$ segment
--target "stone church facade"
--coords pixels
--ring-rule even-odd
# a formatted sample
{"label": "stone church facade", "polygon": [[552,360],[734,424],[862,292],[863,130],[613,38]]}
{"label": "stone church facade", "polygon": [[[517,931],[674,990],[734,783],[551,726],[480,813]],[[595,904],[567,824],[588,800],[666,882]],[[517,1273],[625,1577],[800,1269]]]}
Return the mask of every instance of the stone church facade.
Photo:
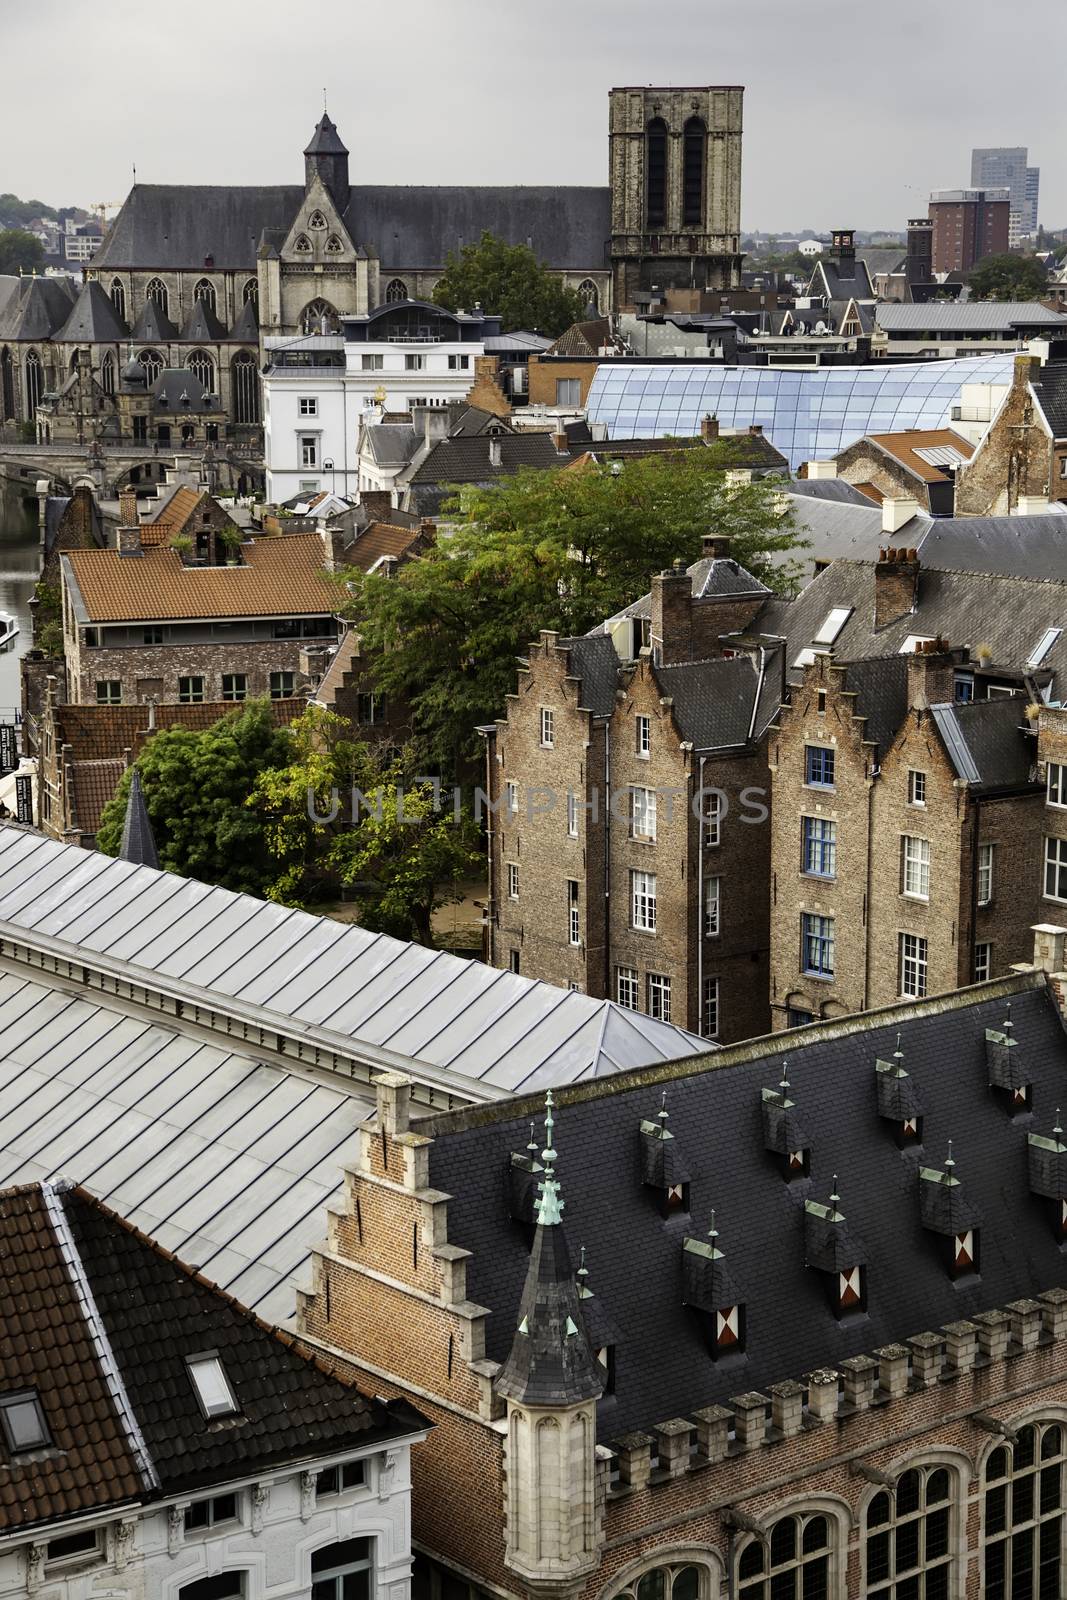
{"label": "stone church facade", "polygon": [[131,357],[143,365],[151,385],[167,370],[191,370],[237,431],[261,424],[262,337],[338,331],[340,319],[387,303],[430,299],[450,255],[489,232],[511,243],[524,244],[600,312],[633,305],[636,292],[657,285],[719,288],[739,282],[741,89],[610,90],[609,186],[372,186],[351,183],[348,152],[336,126],[325,111],[304,152],[303,186],[135,185],[88,269],[81,293],[34,279],[0,281],[1,421],[34,422],[43,397],[69,395],[72,375],[94,394],[90,433],[106,435],[105,420],[119,412],[115,397]]}

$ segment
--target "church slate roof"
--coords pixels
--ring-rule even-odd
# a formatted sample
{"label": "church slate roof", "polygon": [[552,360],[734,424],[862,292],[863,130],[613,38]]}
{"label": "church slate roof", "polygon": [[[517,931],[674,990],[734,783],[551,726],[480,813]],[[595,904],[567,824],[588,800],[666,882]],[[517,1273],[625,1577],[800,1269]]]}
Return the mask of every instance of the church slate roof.
{"label": "church slate roof", "polygon": [[258,345],[259,333],[259,325],[256,305],[253,300],[246,301],[229,334],[230,340],[234,342],[244,342]]}
{"label": "church slate roof", "polygon": [[157,850],[143,792],[139,771],[135,765],[132,774],[123,832],[119,854],[122,859],[132,863],[158,869],[159,865]]}
{"label": "church slate roof", "polygon": [[[447,253],[479,240],[486,229],[509,243],[530,243],[538,256],[557,269],[606,269],[610,234],[610,189],[597,187],[517,186],[377,186],[353,186],[343,220],[353,239],[374,250],[389,268],[443,267]],[[135,184],[93,262],[94,270],[202,268],[210,257],[216,270],[253,268],[263,234],[286,233],[306,193],[301,186],[197,186]]]}
{"label": "church slate roof", "polygon": [[194,302],[180,335],[182,341],[202,343],[227,339],[226,329],[210,306],[203,300],[198,299]]}
{"label": "church slate roof", "polygon": [[[1051,1128],[1067,1065],[1067,1037],[1044,976],[1027,974],[961,992],[727,1048],[714,1056],[556,1091],[557,1176],[568,1201],[563,1226],[573,1259],[582,1243],[595,1263],[598,1299],[618,1327],[612,1438],[813,1371],[1066,1282],[1055,1216],[1028,1192],[1027,1132]],[[489,1309],[486,1356],[503,1362],[509,1355],[530,1258],[526,1235],[507,1215],[502,1182],[512,1151],[522,1151],[540,1104],[531,1098],[442,1116],[418,1126],[435,1140],[429,1149],[430,1184],[449,1194],[449,1241],[470,1251],[469,1298]],[[732,1278],[746,1310],[746,1353],[713,1362],[699,1315],[683,1305],[683,1242],[687,1233],[704,1234],[712,1208]],[[942,1159],[950,1137],[971,1201],[983,1217],[981,1273],[953,1281],[920,1213],[919,1167]],[[836,1172],[847,1222],[867,1247],[866,1310],[837,1319],[829,1306],[822,1275],[805,1262],[804,1200],[825,1203]],[[640,1181],[637,1157],[640,1123],[659,1113],[662,1089],[689,1177],[689,1211],[666,1216]],[[781,1159],[763,1145],[761,1091],[778,1083],[786,1056],[798,1111],[811,1138],[811,1177],[786,1181]],[[1032,1087],[1034,1117],[1013,1119],[989,1088],[984,1030],[1003,1026],[1007,998]],[[892,1059],[899,1032],[905,1066],[922,1094],[924,1146],[899,1148],[878,1109],[875,1062]]]}
{"label": "church slate roof", "polygon": [[348,155],[348,151],[340,137],[336,126],[324,109],[323,114],[315,128],[311,139],[304,151],[305,155],[325,154]]}
{"label": "church slate roof", "polygon": [[148,299],[145,303],[135,322],[131,335],[132,339],[139,342],[154,343],[167,342],[177,338],[177,328],[161,310],[154,300]]}
{"label": "church slate roof", "polygon": [[69,279],[24,277],[19,282],[18,291],[8,298],[0,314],[0,340],[21,341],[37,341],[51,338],[69,317],[76,293]]}
{"label": "church slate roof", "polygon": [[90,279],[82,286],[77,299],[63,327],[54,337],[59,342],[123,342],[128,336],[126,325],[120,317],[112,301],[99,282]]}

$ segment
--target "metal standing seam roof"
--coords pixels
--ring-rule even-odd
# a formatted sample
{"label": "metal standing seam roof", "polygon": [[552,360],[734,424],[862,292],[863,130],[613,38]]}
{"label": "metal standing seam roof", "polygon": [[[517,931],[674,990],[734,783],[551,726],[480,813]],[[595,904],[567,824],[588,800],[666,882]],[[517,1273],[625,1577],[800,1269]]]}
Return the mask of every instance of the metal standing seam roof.
{"label": "metal standing seam roof", "polygon": [[888,302],[877,306],[877,325],[887,332],[958,332],[964,334],[973,332],[1002,330],[1009,335],[1016,326],[1040,326],[1052,329],[1067,328],[1067,317],[1038,302],[1004,302],[969,301],[914,304]]}
{"label": "metal standing seam roof", "polygon": [[702,416],[717,415],[722,429],[744,429],[756,423],[794,470],[807,460],[829,458],[866,434],[947,427],[964,383],[1011,385],[1014,357],[1004,355],[810,369],[712,365],[698,361],[672,365],[639,364],[613,359],[598,364],[586,403],[589,423],[605,425],[609,439],[698,434]]}
{"label": "metal standing seam roof", "polygon": [[384,1068],[416,1070],[423,1063],[462,1097],[477,1100],[581,1080],[713,1049],[694,1034],[603,1000],[295,910],[7,828],[0,830],[0,924],[98,953],[135,969],[243,1002],[261,1013],[329,1031],[340,1043]]}

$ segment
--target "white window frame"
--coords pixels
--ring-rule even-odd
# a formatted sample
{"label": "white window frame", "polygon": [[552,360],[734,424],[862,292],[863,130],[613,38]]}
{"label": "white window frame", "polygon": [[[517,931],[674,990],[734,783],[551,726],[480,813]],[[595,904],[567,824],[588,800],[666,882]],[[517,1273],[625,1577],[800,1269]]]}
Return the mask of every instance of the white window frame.
{"label": "white window frame", "polygon": [[580,946],[581,940],[580,917],[580,892],[578,880],[567,879],[568,943],[572,946]]}
{"label": "white window frame", "polygon": [[709,876],[704,880],[703,921],[704,934],[706,938],[718,937],[721,932],[721,876]]}
{"label": "white window frame", "polygon": [[902,842],[902,893],[905,897],[926,902],[930,900],[931,860],[930,843],[926,838],[905,834],[901,836]]}
{"label": "white window frame", "polygon": [[301,417],[318,417],[318,401],[317,397],[309,396],[300,396],[298,399],[298,412]]}
{"label": "white window frame", "polygon": [[[1067,839],[1054,836],[1046,836],[1043,863],[1043,898],[1059,903],[1067,903]],[[1060,894],[1049,890],[1050,870],[1055,876],[1056,887],[1062,891]]]}
{"label": "white window frame", "polygon": [[639,977],[637,969],[630,967],[617,966],[615,970],[616,986],[616,1001],[622,1008],[638,1011],[640,998]]}
{"label": "white window frame", "polygon": [[540,742],[541,748],[548,749],[554,748],[554,707],[540,706]]}
{"label": "white window frame", "polygon": [[630,806],[630,837],[637,842],[652,844],[656,842],[657,834],[657,793],[655,789],[635,785],[631,785],[629,790]]}
{"label": "white window frame", "polygon": [[988,905],[993,901],[995,847],[992,842],[979,843],[977,866],[977,904],[983,907]]}
{"label": "white window frame", "polygon": [[361,357],[361,370],[377,372],[384,370],[384,355],[380,353],[364,352]]}
{"label": "white window frame", "polygon": [[929,954],[928,941],[924,936],[902,931],[899,936],[898,960],[899,964],[899,993],[901,998],[925,998],[929,992]]}
{"label": "white window frame", "polygon": [[1047,763],[1046,782],[1046,805],[1055,809],[1067,809],[1067,764],[1052,762]]}
{"label": "white window frame", "polygon": [[705,848],[718,848],[721,843],[722,819],[722,796],[717,790],[704,796],[703,807],[703,843]]}
{"label": "white window frame", "polygon": [[649,760],[651,751],[651,716],[644,714],[636,714],[635,719],[635,753],[639,759]]}
{"label": "white window frame", "polygon": [[671,979],[669,975],[651,972],[646,975],[647,1003],[647,1015],[651,1018],[667,1023],[671,1022]]}
{"label": "white window frame", "polygon": [[701,1016],[701,1036],[714,1039],[718,1038],[721,1028],[720,993],[720,979],[716,977],[704,977]]}
{"label": "white window frame", "polygon": [[572,791],[568,791],[567,798],[567,832],[569,837],[577,838],[579,833],[579,816],[577,795]]}
{"label": "white window frame", "polygon": [[655,932],[657,919],[657,874],[650,872],[630,870],[631,927],[638,931]]}
{"label": "white window frame", "polygon": [[511,901],[519,901],[519,863],[508,861],[506,865],[506,878],[507,898]]}
{"label": "white window frame", "polygon": [[469,354],[461,353],[450,353],[448,356],[448,364],[449,370],[458,371],[470,371],[470,358]]}
{"label": "white window frame", "polygon": [[319,440],[318,435],[301,434],[299,438],[300,465],[302,469],[318,468],[318,450]]}
{"label": "white window frame", "polygon": [[519,786],[517,780],[507,780],[505,786],[505,810],[508,817],[513,819],[518,815],[519,805]]}
{"label": "white window frame", "polygon": [[992,953],[993,947],[991,941],[980,941],[975,943],[974,950],[974,970],[973,979],[974,983],[990,981],[992,973]]}
{"label": "white window frame", "polygon": [[920,808],[926,808],[927,774],[925,770],[908,768],[908,795],[907,802],[909,806]]}
{"label": "white window frame", "polygon": [[186,1365],[191,1385],[205,1417],[210,1420],[220,1417],[238,1414],[239,1406],[221,1357],[217,1351],[212,1350],[186,1356]]}
{"label": "white window frame", "polygon": [[406,353],[404,360],[405,371],[410,372],[423,372],[426,368],[426,358],[424,354],[418,353]]}

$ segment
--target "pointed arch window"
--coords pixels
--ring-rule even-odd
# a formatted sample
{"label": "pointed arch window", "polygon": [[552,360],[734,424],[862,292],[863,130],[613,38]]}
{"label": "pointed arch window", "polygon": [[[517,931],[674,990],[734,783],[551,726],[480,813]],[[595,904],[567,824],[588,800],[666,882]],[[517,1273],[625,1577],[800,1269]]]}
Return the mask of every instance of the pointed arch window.
{"label": "pointed arch window", "polygon": [[831,1529],[829,1519],[823,1514],[796,1514],[779,1519],[764,1537],[754,1539],[741,1550],[737,1564],[737,1600],[776,1600],[803,1596],[805,1600],[827,1600],[830,1592]]}
{"label": "pointed arch window", "polygon": [[908,1469],[898,1478],[892,1493],[885,1489],[874,1496],[867,1509],[865,1534],[866,1584],[863,1592],[872,1600],[902,1600],[909,1595],[929,1600],[952,1593],[953,1541],[951,1523],[955,1512],[952,1476],[944,1466]]}
{"label": "pointed arch window", "polygon": [[683,139],[683,225],[703,227],[705,206],[705,172],[706,130],[704,122],[696,116],[686,121]]}
{"label": "pointed arch window", "polygon": [[211,313],[215,314],[217,302],[215,286],[207,278],[202,278],[194,285],[193,296],[194,302],[199,302],[205,304]]}
{"label": "pointed arch window", "polygon": [[599,292],[596,283],[590,279],[585,279],[578,285],[578,293],[581,298],[583,307],[592,309],[595,314],[599,314]]}
{"label": "pointed arch window", "polygon": [[327,220],[324,214],[319,210],[315,210],[308,219],[308,225],[311,229],[320,230],[325,230],[327,226]]}
{"label": "pointed arch window", "polygon": [[259,376],[255,360],[249,352],[241,351],[235,356],[231,365],[232,401],[234,420],[239,425],[252,426],[260,422],[260,399]]}
{"label": "pointed arch window", "polygon": [[114,396],[116,388],[116,371],[114,354],[110,351],[106,351],[101,363],[101,385],[105,395]]}
{"label": "pointed arch window", "polygon": [[210,356],[204,350],[195,350],[188,356],[187,367],[197,378],[206,393],[215,393],[215,371],[214,364]]}
{"label": "pointed arch window", "polygon": [[312,245],[310,240],[304,233],[297,238],[294,247],[295,252],[303,254],[311,253],[312,249]]}
{"label": "pointed arch window", "polygon": [[301,331],[305,334],[332,334],[338,331],[338,316],[335,308],[324,299],[318,298],[307,304],[301,316]]}
{"label": "pointed arch window", "polygon": [[646,220],[649,227],[662,227],[666,220],[667,136],[666,123],[658,117],[649,122],[646,132]]}
{"label": "pointed arch window", "polygon": [[409,297],[408,287],[405,281],[395,277],[386,285],[385,298],[385,303],[395,303],[406,301]]}
{"label": "pointed arch window", "polygon": [[41,360],[37,351],[29,350],[25,363],[26,391],[26,408],[27,420],[33,421],[43,392],[43,373]]}
{"label": "pointed arch window", "polygon": [[157,381],[163,370],[163,359],[156,350],[143,350],[139,354],[137,359],[145,369],[146,379],[146,384],[149,388]]}
{"label": "pointed arch window", "polygon": [[156,277],[150,280],[146,288],[146,300],[154,304],[164,317],[169,316],[169,294],[165,284],[160,278]]}
{"label": "pointed arch window", "polygon": [[325,249],[325,253],[330,254],[342,254],[344,248],[343,243],[337,235],[331,233],[326,242]]}
{"label": "pointed arch window", "polygon": [[115,276],[110,285],[109,294],[116,312],[120,319],[125,321],[126,315],[126,289],[121,279]]}
{"label": "pointed arch window", "polygon": [[243,286],[242,295],[242,303],[246,305],[250,304],[254,307],[258,307],[258,279],[254,277],[246,280]]}
{"label": "pointed arch window", "polygon": [[990,1455],[985,1466],[983,1512],[984,1574],[983,1596],[989,1600],[1036,1600],[1063,1593],[1062,1559],[1065,1431],[1059,1423],[1036,1423],[1018,1428],[1014,1443],[998,1446]]}

